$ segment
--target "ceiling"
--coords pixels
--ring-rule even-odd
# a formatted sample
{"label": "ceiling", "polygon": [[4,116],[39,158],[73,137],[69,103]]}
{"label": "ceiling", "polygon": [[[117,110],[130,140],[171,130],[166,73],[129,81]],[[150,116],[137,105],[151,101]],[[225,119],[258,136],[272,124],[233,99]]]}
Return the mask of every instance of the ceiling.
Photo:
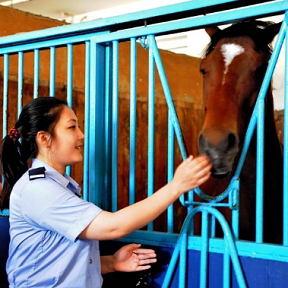
{"label": "ceiling", "polygon": [[[82,14],[93,11],[105,9],[135,1],[131,0],[111,0],[107,1],[99,0],[60,0],[62,1],[56,0],[32,0],[19,3],[15,2],[12,0],[12,4],[8,6],[21,10],[28,12],[53,18],[57,18],[61,17],[61,14],[64,13],[71,15],[75,15]],[[0,0],[0,4],[3,2],[8,2],[5,0]]]}
{"label": "ceiling", "polygon": [[[159,0],[157,1],[145,0],[76,0],[13,0],[9,1],[5,0],[0,0],[0,3],[10,7],[35,14],[74,23],[84,19],[83,15],[88,14],[92,15],[95,11],[95,17],[91,17],[88,20],[110,16],[112,16],[123,13],[123,14],[171,4],[189,1],[187,0]],[[74,17],[82,14],[82,17]],[[87,20],[86,16],[85,20]]]}

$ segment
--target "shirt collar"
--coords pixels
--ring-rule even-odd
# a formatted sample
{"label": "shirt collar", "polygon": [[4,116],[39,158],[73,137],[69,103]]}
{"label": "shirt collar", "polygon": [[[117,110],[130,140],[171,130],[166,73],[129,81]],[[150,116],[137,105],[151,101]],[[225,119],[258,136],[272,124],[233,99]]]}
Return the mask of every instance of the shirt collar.
{"label": "shirt collar", "polygon": [[80,186],[75,180],[65,173],[64,174],[64,175],[61,174],[56,170],[45,162],[35,158],[32,161],[31,169],[39,167],[45,167],[46,170],[45,173],[48,176],[63,186],[67,188],[79,196],[81,196],[81,190]]}

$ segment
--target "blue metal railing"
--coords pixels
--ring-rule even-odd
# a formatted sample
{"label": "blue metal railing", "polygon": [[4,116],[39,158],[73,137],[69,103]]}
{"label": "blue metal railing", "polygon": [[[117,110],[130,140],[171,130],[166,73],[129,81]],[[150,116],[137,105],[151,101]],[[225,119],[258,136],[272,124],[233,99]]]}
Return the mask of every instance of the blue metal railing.
{"label": "blue metal railing", "polygon": [[[288,8],[288,1],[277,1],[260,3],[255,6],[223,11],[218,7],[223,4],[240,2],[239,0],[214,2],[202,0],[188,2],[128,15],[50,29],[1,38],[0,53],[4,58],[3,97],[3,137],[7,132],[8,87],[9,73],[9,58],[13,53],[18,55],[18,114],[22,108],[23,83],[25,78],[24,64],[25,54],[31,50],[34,54],[34,86],[33,97],[38,97],[40,57],[41,51],[50,51],[49,82],[49,95],[55,97],[56,75],[56,55],[59,49],[65,47],[67,54],[67,99],[69,106],[72,106],[73,78],[73,48],[76,44],[85,46],[85,141],[83,184],[84,198],[106,209],[111,206],[111,211],[116,211],[118,207],[118,120],[119,90],[118,86],[119,76],[119,41],[131,41],[130,65],[130,144],[129,204],[134,204],[136,196],[136,145],[137,59],[137,40],[149,51],[149,106],[148,191],[148,196],[154,192],[154,141],[155,67],[157,68],[169,110],[168,123],[168,181],[172,180],[174,169],[174,141],[176,137],[183,160],[187,155],[180,126],[155,38],[160,35],[201,28],[208,25],[228,23],[237,20],[284,13]],[[207,268],[207,252],[224,253],[224,267],[223,271],[224,287],[229,287],[230,255],[237,274],[240,287],[244,287],[236,251],[241,255],[288,262],[287,252],[288,238],[288,179],[287,174],[288,156],[287,114],[285,109],[284,120],[284,225],[283,246],[262,244],[263,240],[263,203],[261,195],[263,188],[263,153],[264,99],[282,44],[287,33],[287,15],[280,31],[254,111],[249,125],[243,150],[236,173],[228,188],[218,198],[205,196],[199,188],[189,192],[186,200],[184,196],[179,201],[188,208],[190,219],[201,210],[203,223],[202,238],[186,235],[190,224],[185,224],[185,236],[181,236],[179,242],[184,243],[181,249],[176,245],[175,251],[181,250],[181,270],[185,270],[186,247],[201,251],[201,288],[206,286],[205,272]],[[235,238],[238,238],[239,212],[238,208],[239,188],[239,177],[256,123],[259,137],[257,165],[257,223],[256,242],[261,244],[233,242],[229,231],[228,242],[218,239],[208,238],[207,229],[209,222],[215,227],[216,219],[227,230],[225,222],[215,209],[207,206],[228,207],[232,210],[232,227]],[[153,223],[148,224],[148,231],[139,231],[132,234],[127,238],[149,244],[174,245],[178,236],[174,234],[173,205],[168,208],[167,219],[168,227],[165,235],[153,231]],[[216,6],[221,11],[180,19],[168,19],[162,23],[159,19],[164,15],[176,17],[177,13],[197,10],[208,6]],[[135,28],[125,27],[127,23],[151,18],[151,24],[144,26],[138,24]],[[196,204],[194,197],[195,193],[209,202],[204,206],[193,209]],[[286,36],[286,59],[288,56],[288,45]],[[112,200],[106,195],[111,189]],[[285,108],[287,105],[287,92],[285,92]],[[185,279],[181,277],[181,285],[185,285]],[[7,215],[9,211],[5,210],[1,215]],[[287,86],[288,78],[286,71],[285,78]],[[225,203],[221,202],[228,197],[229,201]],[[214,216],[210,221],[210,213]]]}
{"label": "blue metal railing", "polygon": [[[200,266],[201,264],[200,273],[200,288],[204,288],[207,287],[207,271],[208,259],[207,259],[209,248],[208,225],[208,214],[212,214],[219,222],[224,233],[225,249],[223,257],[230,257],[234,268],[239,287],[243,288],[247,287],[243,274],[237,250],[228,224],[223,215],[219,211],[214,208],[206,206],[198,206],[189,213],[183,224],[182,229],[173,253],[162,287],[163,288],[169,287],[176,265],[180,253],[179,276],[179,283],[177,287],[182,288],[186,287],[186,266],[187,258],[186,254],[188,242],[188,233],[190,222],[197,213],[201,212],[204,225],[202,223],[202,239],[201,237],[202,244]],[[225,269],[224,272],[224,279],[226,278],[229,270]],[[224,282],[224,287],[230,287],[228,282]]]}

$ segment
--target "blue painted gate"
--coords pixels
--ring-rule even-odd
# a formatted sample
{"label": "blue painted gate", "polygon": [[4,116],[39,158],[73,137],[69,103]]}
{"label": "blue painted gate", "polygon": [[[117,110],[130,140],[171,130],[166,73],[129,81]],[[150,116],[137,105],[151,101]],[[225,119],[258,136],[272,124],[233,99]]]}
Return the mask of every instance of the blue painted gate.
{"label": "blue painted gate", "polygon": [[[130,41],[130,153],[129,198],[130,204],[135,203],[136,123],[137,89],[136,85],[137,55],[137,42],[141,43],[144,49],[149,49],[149,73],[148,84],[149,90],[148,143],[148,154],[147,197],[154,192],[153,180],[154,158],[154,116],[155,102],[154,79],[156,66],[162,85],[169,111],[168,162],[168,181],[172,179],[174,162],[174,137],[176,137],[183,160],[187,157],[182,134],[169,86],[157,46],[156,36],[202,28],[209,25],[219,25],[250,18],[258,18],[271,15],[284,14],[288,9],[288,1],[247,1],[233,0],[222,1],[196,0],[117,17],[0,38],[0,54],[3,60],[3,136],[7,133],[8,125],[7,110],[9,106],[9,65],[12,55],[17,55],[18,63],[18,116],[22,108],[23,98],[24,60],[27,53],[34,53],[34,97],[38,97],[40,56],[43,51],[49,51],[50,59],[50,70],[49,95],[55,96],[56,55],[60,49],[66,48],[67,78],[67,100],[69,105],[73,107],[73,48],[78,45],[85,47],[85,144],[83,190],[84,198],[104,208],[111,207],[112,212],[118,210],[118,172],[119,106],[119,42]],[[239,176],[255,126],[263,120],[260,103],[264,98],[282,45],[287,36],[287,16],[285,16],[277,41],[247,133],[247,138],[236,174],[228,189],[218,198],[209,200],[210,205],[194,207],[194,196],[207,197],[198,189],[190,192],[186,200],[184,196],[180,199],[181,204],[187,207],[188,215],[180,235],[173,232],[173,206],[167,210],[168,233],[160,233],[153,230],[153,223],[148,224],[147,231],[138,231],[126,237],[123,241],[136,242],[154,246],[161,260],[163,255],[168,254],[169,259],[162,262],[161,270],[152,271],[152,287],[170,287],[209,287],[285,287],[288,282],[288,234],[288,182],[287,171],[288,155],[287,151],[288,135],[284,134],[284,230],[283,245],[273,245],[263,244],[260,235],[256,243],[235,240],[226,221],[216,208],[221,205],[225,198],[229,198],[228,207],[234,200],[239,190]],[[227,237],[223,239],[209,238],[208,233],[208,217],[211,213],[219,221]],[[190,229],[189,221],[197,213],[202,213],[202,236],[194,236]],[[237,210],[233,210],[234,218],[232,229],[237,230]],[[111,200],[103,196],[111,191]],[[287,116],[285,112],[285,131],[287,131]],[[2,216],[8,215],[10,211],[2,211]],[[285,94],[285,108],[288,100]],[[179,268],[175,269],[179,258]],[[66,173],[71,173],[70,167]]]}

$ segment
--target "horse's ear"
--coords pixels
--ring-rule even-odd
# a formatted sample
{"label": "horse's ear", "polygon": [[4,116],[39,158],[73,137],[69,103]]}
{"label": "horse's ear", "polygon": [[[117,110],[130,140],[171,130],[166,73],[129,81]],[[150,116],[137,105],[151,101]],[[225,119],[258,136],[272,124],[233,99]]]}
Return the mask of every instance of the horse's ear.
{"label": "horse's ear", "polygon": [[212,37],[212,36],[220,30],[218,27],[206,27],[205,29],[206,33],[210,36],[211,39]]}
{"label": "horse's ear", "polygon": [[267,27],[265,30],[263,37],[266,39],[267,43],[271,43],[276,35],[279,33],[280,28],[282,24],[282,22],[274,24],[273,24]]}

